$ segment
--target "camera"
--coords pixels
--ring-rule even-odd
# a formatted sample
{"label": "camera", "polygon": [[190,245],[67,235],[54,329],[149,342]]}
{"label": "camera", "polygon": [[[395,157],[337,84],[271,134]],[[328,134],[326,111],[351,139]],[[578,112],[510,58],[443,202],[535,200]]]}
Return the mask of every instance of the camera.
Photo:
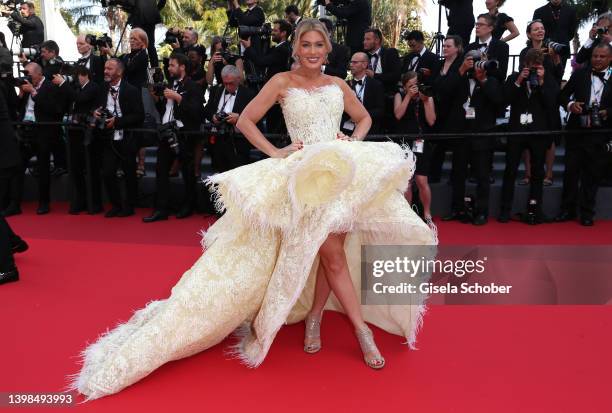
{"label": "camera", "polygon": [[101,108],[100,110],[99,108],[100,115],[99,119],[93,116],[89,118],[90,122],[89,126],[96,129],[101,130],[105,130],[106,128],[106,124],[107,120],[113,117],[113,114],[106,108]]}
{"label": "camera", "polygon": [[488,73],[492,71],[498,69],[499,65],[498,61],[494,60],[489,60],[483,59],[483,54],[478,50],[471,50],[466,53],[465,59],[470,58],[474,61],[474,69],[470,69],[468,73],[473,78],[475,68],[476,69],[484,70]]}
{"label": "camera", "polygon": [[14,81],[14,85],[15,87],[19,87],[26,84],[26,82],[32,84],[32,77],[28,75],[26,75],[24,76],[15,78]]}
{"label": "camera", "polygon": [[430,70],[423,68],[417,69],[417,78],[418,88],[419,92],[428,97],[433,97],[434,93],[433,86],[426,83],[426,82],[430,75]]}
{"label": "camera", "polygon": [[164,91],[167,87],[166,83],[164,81],[164,75],[162,69],[158,67],[155,67],[151,75],[151,80],[149,84],[153,90],[153,94],[158,97],[163,97]]}
{"label": "camera", "polygon": [[595,102],[589,106],[585,105],[583,113],[580,117],[580,126],[583,128],[600,128],[603,126],[601,117],[599,113],[600,109],[599,103]]}
{"label": "camera", "polygon": [[107,35],[109,34],[105,33],[99,37],[93,34],[86,35],[86,41],[92,46],[95,51],[103,47],[112,48],[112,38]]}
{"label": "camera", "polygon": [[529,73],[528,79],[527,80],[530,87],[532,89],[538,88],[540,86],[539,81],[538,73],[536,68],[530,68]]}
{"label": "camera", "polygon": [[172,28],[168,30],[167,30],[165,34],[164,40],[161,42],[164,44],[174,44],[178,42],[179,43],[179,47],[182,47],[182,33],[181,31],[177,29]]}
{"label": "camera", "polygon": [[180,151],[179,147],[178,134],[179,129],[175,120],[167,123],[160,125],[158,129],[158,135],[159,141],[167,143],[170,148],[178,155]]}
{"label": "camera", "polygon": [[229,114],[223,111],[218,111],[220,112],[215,113],[215,115],[219,120],[221,122],[225,122],[229,116]]}
{"label": "camera", "polygon": [[245,40],[252,36],[269,37],[272,32],[272,28],[270,23],[265,23],[262,27],[256,26],[238,26],[238,34],[241,39]]}
{"label": "camera", "polygon": [[609,29],[604,27],[597,27],[596,30],[596,39],[600,40],[600,41],[602,40],[604,35],[607,34]]}
{"label": "camera", "polygon": [[101,0],[101,5],[103,8],[112,7],[117,7],[122,9],[128,13],[132,12],[136,7],[136,1],[134,0]]}
{"label": "camera", "polygon": [[553,50],[556,54],[560,55],[564,55],[569,54],[569,46],[564,44],[558,43],[551,40],[546,40],[544,43],[543,49],[544,53],[550,53],[550,50]]}
{"label": "camera", "polygon": [[8,0],[0,5],[0,14],[8,19],[7,26],[13,35],[17,36],[21,35],[21,23],[15,20],[10,16],[15,12],[19,12],[19,8],[22,1],[18,0]]}
{"label": "camera", "polygon": [[31,46],[33,47],[25,48],[21,49],[19,53],[24,55],[26,59],[31,60],[33,60],[39,56],[40,52],[40,48],[37,46]]}

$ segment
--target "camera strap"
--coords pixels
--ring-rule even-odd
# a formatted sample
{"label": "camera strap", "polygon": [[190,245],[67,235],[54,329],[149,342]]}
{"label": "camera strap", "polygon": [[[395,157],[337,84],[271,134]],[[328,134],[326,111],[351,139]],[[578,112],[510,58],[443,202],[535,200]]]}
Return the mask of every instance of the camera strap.
{"label": "camera strap", "polygon": [[[608,70],[604,79],[599,78],[599,77],[592,74],[591,77],[591,104],[595,103],[599,104],[601,100],[604,89],[608,80],[606,77],[609,78],[609,70]],[[595,86],[599,83],[599,87]]]}

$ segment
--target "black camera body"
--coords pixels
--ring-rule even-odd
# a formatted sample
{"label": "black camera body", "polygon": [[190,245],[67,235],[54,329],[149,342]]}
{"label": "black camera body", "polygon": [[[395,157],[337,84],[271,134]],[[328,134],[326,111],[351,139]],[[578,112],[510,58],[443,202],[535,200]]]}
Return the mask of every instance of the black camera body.
{"label": "black camera body", "polygon": [[597,27],[596,32],[596,40],[600,40],[599,41],[603,40],[603,36],[607,34],[609,30],[608,28],[601,27]]}
{"label": "black camera body", "polygon": [[599,113],[600,109],[599,103],[595,102],[590,105],[584,105],[583,113],[580,117],[580,126],[584,128],[602,128],[603,125],[601,117]]}
{"label": "black camera body", "polygon": [[179,144],[178,135],[179,129],[177,124],[174,120],[167,123],[160,125],[158,129],[158,137],[160,142],[164,142],[178,155],[180,151]]}
{"label": "black camera body", "polygon": [[465,58],[471,58],[474,62],[474,68],[468,71],[468,75],[472,78],[474,77],[474,73],[476,69],[480,69],[486,71],[488,75],[499,67],[499,62],[496,60],[491,60],[483,59],[483,53],[478,50],[471,50],[466,53]]}
{"label": "black camera body", "polygon": [[568,55],[570,50],[568,45],[562,44],[548,39],[544,41],[543,48],[543,52],[546,54],[550,53],[550,50],[553,50],[556,54],[561,55]]}
{"label": "black camera body", "polygon": [[32,84],[32,78],[31,76],[26,74],[25,76],[15,78],[14,81],[14,85],[15,87],[19,87],[28,83]]}
{"label": "black camera body", "polygon": [[229,115],[229,114],[223,111],[218,111],[220,112],[215,113],[215,115],[219,121],[223,123],[224,122],[228,119]]}
{"label": "black camera body", "polygon": [[110,38],[106,32],[99,37],[93,34],[86,35],[86,39],[88,43],[92,46],[95,51],[103,47],[112,48],[112,38]]}
{"label": "black camera body", "polygon": [[170,28],[172,29],[167,30],[165,34],[164,40],[161,42],[164,44],[173,44],[178,43],[180,48],[184,47],[183,46],[182,41],[182,33],[180,30],[174,29]]}
{"label": "black camera body", "polygon": [[106,124],[107,120],[113,117],[113,114],[106,108],[102,108],[98,111],[100,112],[100,116],[99,118],[93,117],[93,116],[89,118],[90,120],[90,127],[100,130],[105,130],[106,128]]}
{"label": "black camera body", "polygon": [[154,95],[161,98],[162,97],[164,96],[164,92],[167,87],[167,84],[163,82],[157,82],[152,85]]}
{"label": "black camera body", "polygon": [[419,92],[426,96],[430,97],[434,97],[434,90],[432,85],[426,83],[430,75],[429,69],[421,68],[417,70],[417,80],[418,88]]}
{"label": "black camera body", "polygon": [[238,34],[241,39],[245,40],[252,36],[259,36],[263,38],[269,38],[272,32],[272,28],[270,23],[266,23],[261,26],[242,26],[242,25],[238,27]]}
{"label": "black camera body", "polygon": [[538,74],[536,68],[531,68],[529,72],[528,81],[528,83],[531,89],[535,89],[539,87],[540,86]]}

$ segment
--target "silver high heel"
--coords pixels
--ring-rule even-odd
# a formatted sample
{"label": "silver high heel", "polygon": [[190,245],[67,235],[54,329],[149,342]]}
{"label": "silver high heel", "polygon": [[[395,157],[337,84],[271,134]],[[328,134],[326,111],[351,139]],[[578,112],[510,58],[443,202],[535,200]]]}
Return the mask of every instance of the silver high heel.
{"label": "silver high heel", "polygon": [[311,354],[317,353],[321,349],[320,328],[322,313],[318,318],[310,314],[309,313],[305,321],[305,328],[304,351]]}
{"label": "silver high heel", "polygon": [[384,367],[385,363],[385,359],[381,355],[375,343],[372,331],[367,326],[361,329],[355,331],[362,351],[364,356],[364,360],[366,364],[370,367],[374,369],[380,369]]}

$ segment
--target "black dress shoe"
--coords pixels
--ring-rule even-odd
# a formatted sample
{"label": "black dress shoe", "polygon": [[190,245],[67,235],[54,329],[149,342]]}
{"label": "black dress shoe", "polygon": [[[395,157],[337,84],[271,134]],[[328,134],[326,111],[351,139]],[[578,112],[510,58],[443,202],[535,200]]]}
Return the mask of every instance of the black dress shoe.
{"label": "black dress shoe", "polygon": [[498,222],[503,223],[508,223],[511,219],[511,214],[507,211],[502,211],[499,215],[497,219]]}
{"label": "black dress shoe", "polygon": [[22,239],[18,237],[12,240],[11,241],[11,251],[14,255],[16,253],[20,253],[24,252],[29,249],[29,245]]}
{"label": "black dress shoe", "polygon": [[576,215],[575,213],[571,213],[567,211],[561,211],[554,219],[555,222],[564,222],[574,220],[576,219]]}
{"label": "black dress shoe", "polygon": [[103,207],[99,206],[95,206],[90,210],[88,210],[88,214],[91,215],[95,215],[100,213],[104,211]]}
{"label": "black dress shoe", "polygon": [[50,212],[50,208],[48,203],[40,203],[38,208],[36,212],[37,215],[42,215],[47,214]]}
{"label": "black dress shoe", "polygon": [[135,212],[133,208],[122,208],[117,215],[117,217],[127,217],[131,216],[135,214]]}
{"label": "black dress shoe", "polygon": [[68,213],[72,215],[78,215],[82,212],[86,211],[86,210],[85,206],[79,205],[73,205],[75,206],[70,206]]}
{"label": "black dress shoe", "polygon": [[450,214],[443,217],[442,216],[442,221],[450,221],[457,220],[462,221],[464,220],[466,215],[464,212],[452,211]]}
{"label": "black dress shoe", "polygon": [[117,217],[118,215],[121,211],[121,209],[117,207],[112,207],[110,210],[105,213],[105,217],[108,218]]}
{"label": "black dress shoe", "polygon": [[164,212],[159,210],[156,210],[149,216],[141,218],[144,223],[150,223],[163,220],[168,220],[168,214]]}
{"label": "black dress shoe", "polygon": [[592,226],[594,225],[594,221],[592,218],[588,217],[582,217],[580,220],[580,224],[583,226]]}
{"label": "black dress shoe", "polygon": [[13,267],[9,269],[5,272],[0,272],[0,285],[5,283],[14,282],[19,280],[19,274],[17,269],[14,265]]}
{"label": "black dress shoe", "polygon": [[476,216],[472,222],[473,225],[479,226],[487,224],[488,220],[487,216],[483,214],[480,214]]}
{"label": "black dress shoe", "polygon": [[190,208],[183,208],[176,214],[176,218],[179,219],[183,219],[188,217],[192,215],[193,214],[193,210]]}
{"label": "black dress shoe", "polygon": [[13,205],[9,205],[6,209],[1,212],[0,211],[0,215],[5,216],[3,217],[8,217],[21,214],[22,213],[21,209],[18,205],[14,204]]}

